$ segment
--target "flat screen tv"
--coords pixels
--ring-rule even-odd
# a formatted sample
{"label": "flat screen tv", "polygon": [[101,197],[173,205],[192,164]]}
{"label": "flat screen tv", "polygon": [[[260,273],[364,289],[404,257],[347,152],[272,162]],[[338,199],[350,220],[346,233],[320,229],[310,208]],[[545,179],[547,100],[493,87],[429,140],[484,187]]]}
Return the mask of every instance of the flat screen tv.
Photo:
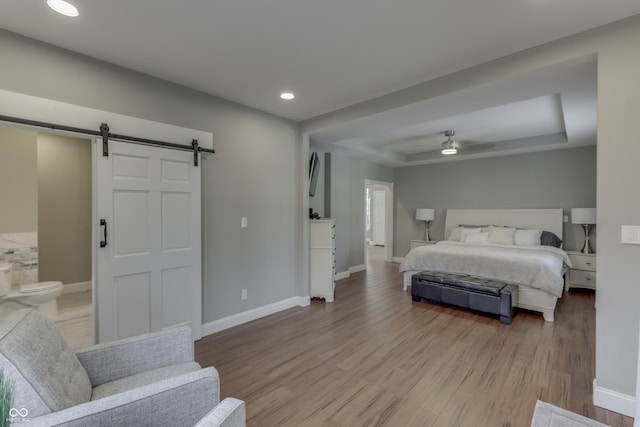
{"label": "flat screen tv", "polygon": [[313,151],[310,158],[309,167],[309,196],[313,197],[315,195],[317,183],[319,169],[320,165],[319,158],[317,151]]}

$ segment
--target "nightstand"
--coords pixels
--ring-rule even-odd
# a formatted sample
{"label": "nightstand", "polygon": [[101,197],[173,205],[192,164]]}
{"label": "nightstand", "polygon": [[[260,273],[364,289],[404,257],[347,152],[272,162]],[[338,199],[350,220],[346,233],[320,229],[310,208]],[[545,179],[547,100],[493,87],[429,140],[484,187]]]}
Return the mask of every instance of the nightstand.
{"label": "nightstand", "polygon": [[586,254],[581,252],[567,251],[573,265],[565,279],[565,290],[567,291],[572,288],[596,289],[596,254]]}
{"label": "nightstand", "polygon": [[437,243],[435,242],[437,241],[429,240],[431,241],[419,240],[411,240],[411,249],[415,248],[416,247],[424,246]]}

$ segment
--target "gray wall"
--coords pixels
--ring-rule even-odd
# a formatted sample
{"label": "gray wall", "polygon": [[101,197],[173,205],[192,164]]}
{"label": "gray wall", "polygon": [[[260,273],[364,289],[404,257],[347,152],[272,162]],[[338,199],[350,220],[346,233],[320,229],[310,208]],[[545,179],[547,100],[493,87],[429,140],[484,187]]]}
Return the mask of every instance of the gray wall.
{"label": "gray wall", "polygon": [[[0,55],[3,59],[0,69],[0,89],[12,91],[160,122],[212,132],[216,154],[202,162],[203,256],[203,321],[208,322],[295,296],[296,256],[301,193],[298,189],[298,163],[297,124],[268,114],[138,73],[0,30]],[[248,216],[248,228],[240,229],[240,216]],[[248,300],[240,301],[242,288],[248,288]]]}
{"label": "gray wall", "polygon": [[0,234],[15,233],[36,232],[38,227],[38,192],[37,169],[37,133],[32,131],[26,131],[8,127],[0,126]]}
{"label": "gray wall", "polygon": [[624,20],[473,67],[399,91],[305,121],[300,124],[300,132],[311,133],[315,130],[338,125],[423,100],[508,78],[519,73],[535,71],[545,66],[588,55],[597,54],[598,109],[597,184],[598,233],[596,339],[596,376],[598,388],[611,391],[612,400],[619,402],[625,401],[615,397],[615,392],[634,397],[637,367],[640,312],[637,307],[640,300],[640,287],[637,279],[640,275],[640,246],[620,244],[621,225],[640,225],[640,198],[636,197],[634,187],[640,180],[640,169],[636,164],[640,154],[640,146],[632,136],[640,133],[640,56],[636,54],[640,42],[640,14]]}
{"label": "gray wall", "polygon": [[640,45],[640,14],[608,29],[591,33],[575,46],[571,45],[566,48],[583,50],[592,49],[598,51],[598,174],[597,181],[598,205],[598,238],[597,279],[598,286],[596,318],[596,377],[598,386],[629,395],[635,395],[635,384],[638,355],[638,339],[640,288],[638,281],[640,274],[640,245],[621,245],[621,225],[640,225],[640,201],[637,190],[637,184],[640,180],[640,170],[637,166],[637,160],[640,156],[640,145],[635,138],[628,136],[640,133],[640,57],[637,53]]}
{"label": "gray wall", "polygon": [[[434,240],[443,240],[446,208],[563,208],[567,215],[572,207],[596,207],[596,146],[482,159],[457,161],[430,165],[400,168],[395,170],[396,224],[394,255],[403,256],[410,250],[410,240],[424,238],[424,222],[415,220],[415,208],[432,208],[436,210],[435,219],[430,225],[430,237]],[[576,249],[583,241],[582,229],[568,222],[563,228],[565,249]]]}
{"label": "gray wall", "polygon": [[37,162],[38,166],[38,235],[39,281],[55,280],[68,284],[90,281],[92,276],[91,238],[92,222],[92,197],[91,142],[85,139],[39,133]]}
{"label": "gray wall", "polygon": [[365,202],[365,180],[393,182],[393,169],[371,163],[364,159],[354,158],[344,154],[331,153],[330,170],[330,194],[325,195],[330,199],[331,210],[327,214],[336,220],[336,272],[340,273],[348,271],[350,267],[362,266],[365,262],[364,238],[365,228],[364,216]]}

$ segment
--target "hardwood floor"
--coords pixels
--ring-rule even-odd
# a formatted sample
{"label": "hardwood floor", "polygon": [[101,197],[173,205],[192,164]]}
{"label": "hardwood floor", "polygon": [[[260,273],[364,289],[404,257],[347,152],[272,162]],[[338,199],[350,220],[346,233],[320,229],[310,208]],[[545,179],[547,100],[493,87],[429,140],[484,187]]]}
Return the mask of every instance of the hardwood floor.
{"label": "hardwood floor", "polygon": [[215,366],[220,373],[222,397],[233,396],[247,401],[247,426],[529,426],[537,398],[613,426],[633,426],[633,419],[592,406],[595,328],[594,295],[577,291],[568,293],[559,301],[554,323],[544,322],[540,314],[519,311],[511,325],[502,325],[496,317],[450,307],[411,302],[410,293],[403,292],[398,265],[381,261],[379,248],[373,248],[365,270],[337,283],[335,303],[312,301],[311,306],[293,308],[204,338],[196,343],[196,359],[204,366]]}

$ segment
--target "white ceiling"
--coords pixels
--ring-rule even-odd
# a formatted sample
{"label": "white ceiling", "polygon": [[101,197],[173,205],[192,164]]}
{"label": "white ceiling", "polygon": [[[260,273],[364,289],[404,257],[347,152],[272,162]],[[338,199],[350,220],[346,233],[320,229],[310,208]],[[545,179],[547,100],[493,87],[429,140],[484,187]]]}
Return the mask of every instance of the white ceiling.
{"label": "white ceiling", "polygon": [[[639,0],[396,0],[323,0],[243,0],[227,1],[111,0],[107,1],[71,0],[80,10],[79,18],[66,18],[48,9],[45,0],[4,0],[0,2],[0,27],[23,35],[297,121],[301,121],[572,34],[640,13]],[[353,125],[314,134],[313,140],[327,144],[328,149],[343,149],[394,166],[435,161],[426,154],[446,138],[432,135],[452,128],[465,147],[465,141],[501,145],[500,141],[523,146],[542,135],[555,135],[547,140],[557,140],[565,133],[565,146],[576,143],[572,135],[584,136],[588,130],[571,129],[579,120],[569,123],[566,118],[572,116],[564,97],[578,97],[578,86],[566,92],[561,88],[500,101],[479,103],[477,109],[469,109],[467,100],[448,101],[435,105],[414,106],[407,114],[423,118],[410,120],[381,116],[374,126]],[[588,65],[578,64],[585,77],[584,89],[595,93]],[[277,97],[283,89],[296,92],[296,99],[286,103]],[[447,116],[442,116],[442,106],[450,103]],[[471,93],[472,98],[483,94]]]}
{"label": "white ceiling", "polygon": [[[315,131],[309,136],[315,148],[325,151],[341,151],[393,167],[424,164],[583,146],[596,144],[597,132],[597,65],[595,55],[588,55],[511,77],[507,80],[498,81],[411,104],[371,116]],[[439,154],[446,130],[453,130],[460,147],[458,154],[449,157]]]}

